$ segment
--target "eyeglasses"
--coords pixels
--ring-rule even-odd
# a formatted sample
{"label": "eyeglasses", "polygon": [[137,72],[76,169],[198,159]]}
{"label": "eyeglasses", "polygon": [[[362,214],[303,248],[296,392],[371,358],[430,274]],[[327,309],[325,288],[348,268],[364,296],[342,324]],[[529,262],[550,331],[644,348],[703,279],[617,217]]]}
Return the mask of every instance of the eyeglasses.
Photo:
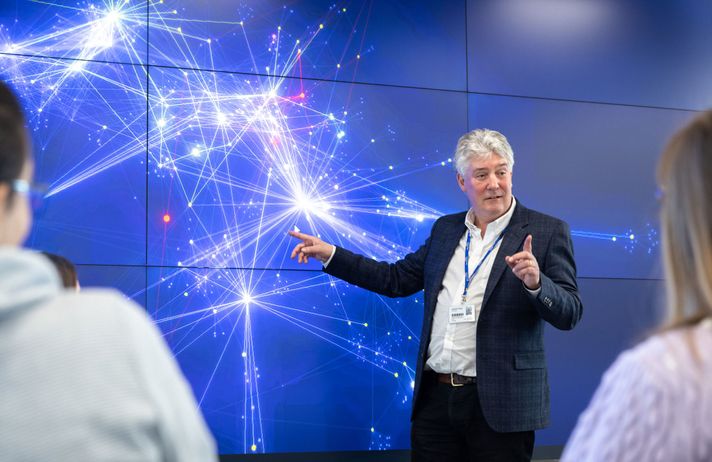
{"label": "eyeglasses", "polygon": [[26,195],[28,198],[33,210],[38,210],[41,206],[48,188],[44,185],[34,184],[22,179],[15,179],[10,182],[11,188],[15,193]]}

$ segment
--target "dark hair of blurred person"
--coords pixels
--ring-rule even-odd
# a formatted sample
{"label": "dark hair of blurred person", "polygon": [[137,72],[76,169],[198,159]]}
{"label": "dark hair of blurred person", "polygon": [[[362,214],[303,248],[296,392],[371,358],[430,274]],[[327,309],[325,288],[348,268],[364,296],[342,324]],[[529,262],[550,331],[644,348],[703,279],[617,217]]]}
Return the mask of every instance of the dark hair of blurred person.
{"label": "dark hair of blurred person", "polygon": [[160,334],[144,310],[113,290],[93,290],[80,293],[62,290],[58,274],[46,257],[20,248],[30,228],[32,220],[28,196],[33,190],[31,148],[21,107],[10,89],[0,81],[0,391],[0,459],[5,460],[53,460],[57,461],[100,460],[185,461],[216,460],[215,446],[188,385]]}
{"label": "dark hair of blurred person", "polygon": [[41,252],[42,255],[49,259],[56,269],[65,288],[72,289],[78,289],[79,285],[76,268],[74,264],[64,257],[59,255],[47,252]]}
{"label": "dark hair of blurred person", "polygon": [[621,354],[605,375],[588,408],[581,416],[561,460],[580,462],[606,460],[625,461],[682,460],[690,462],[712,461],[712,426],[708,423],[712,412],[712,110],[698,116],[671,139],[658,164],[658,183],[662,192],[661,229],[667,300],[666,307],[667,317],[657,332],[638,346]]}

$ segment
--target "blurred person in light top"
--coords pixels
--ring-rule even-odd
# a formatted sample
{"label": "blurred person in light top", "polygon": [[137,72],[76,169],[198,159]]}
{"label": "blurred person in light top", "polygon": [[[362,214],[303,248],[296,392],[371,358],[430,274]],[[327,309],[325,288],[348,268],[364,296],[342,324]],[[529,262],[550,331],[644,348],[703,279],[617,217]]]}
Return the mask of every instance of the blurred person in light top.
{"label": "blurred person in light top", "polygon": [[563,454],[562,461],[572,462],[615,461],[645,462],[666,461],[707,462],[712,460],[712,291],[712,111],[707,111],[697,117],[671,139],[658,164],[658,182],[662,194],[661,227],[665,274],[667,319],[656,333],[637,346],[621,354],[606,373],[588,408],[581,416]]}
{"label": "blurred person in light top", "polygon": [[217,461],[215,444],[206,426],[190,389],[157,329],[142,309],[115,291],[90,290],[80,293],[63,290],[58,273],[46,257],[20,248],[31,226],[28,196],[33,190],[31,148],[21,107],[9,88],[0,81],[0,391],[0,459],[10,461]]}

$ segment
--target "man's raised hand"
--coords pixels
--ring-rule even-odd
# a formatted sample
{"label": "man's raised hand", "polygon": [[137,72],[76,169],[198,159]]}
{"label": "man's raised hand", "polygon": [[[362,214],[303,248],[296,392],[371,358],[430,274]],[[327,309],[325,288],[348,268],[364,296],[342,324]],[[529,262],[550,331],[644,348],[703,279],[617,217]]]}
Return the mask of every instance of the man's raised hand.
{"label": "man's raised hand", "polygon": [[537,290],[540,286],[540,270],[537,261],[532,252],[532,236],[528,235],[524,241],[523,250],[511,256],[505,257],[505,261],[513,272],[524,284],[529,290]]}
{"label": "man's raised hand", "polygon": [[324,264],[331,256],[334,249],[333,245],[329,244],[314,236],[299,232],[290,230],[288,234],[302,241],[295,246],[291,254],[291,258],[293,259],[298,256],[298,263],[308,263],[309,257],[315,258]]}

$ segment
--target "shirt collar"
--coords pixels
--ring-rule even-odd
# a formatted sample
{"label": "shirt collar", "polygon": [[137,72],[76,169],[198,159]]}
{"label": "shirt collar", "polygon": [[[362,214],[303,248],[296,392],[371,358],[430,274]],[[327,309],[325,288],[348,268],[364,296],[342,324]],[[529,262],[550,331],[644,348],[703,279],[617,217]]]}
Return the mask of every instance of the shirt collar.
{"label": "shirt collar", "polygon": [[[488,238],[492,236],[498,236],[508,225],[512,217],[516,204],[516,200],[514,196],[512,196],[512,202],[509,208],[505,214],[488,224],[485,233],[485,238]],[[479,237],[482,230],[474,224],[474,216],[475,218],[474,210],[471,208],[466,215],[465,220],[465,224],[472,234]]]}

